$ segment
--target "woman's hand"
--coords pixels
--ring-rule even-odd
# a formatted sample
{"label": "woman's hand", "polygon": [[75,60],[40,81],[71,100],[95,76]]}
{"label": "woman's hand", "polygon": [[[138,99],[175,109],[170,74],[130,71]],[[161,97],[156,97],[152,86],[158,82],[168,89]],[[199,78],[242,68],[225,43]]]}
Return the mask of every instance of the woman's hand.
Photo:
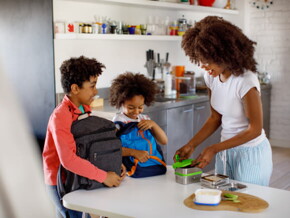
{"label": "woman's hand", "polygon": [[147,161],[149,158],[150,157],[148,151],[140,150],[135,150],[133,156],[135,158],[141,162],[142,162],[142,163]]}
{"label": "woman's hand", "polygon": [[183,159],[188,159],[194,151],[194,147],[192,145],[188,144],[185,145],[176,151],[175,155],[174,155],[173,159],[176,163],[177,160],[175,159],[176,155],[179,155],[180,161],[185,160]]}
{"label": "woman's hand", "polygon": [[202,168],[203,168],[209,164],[215,155],[216,153],[216,148],[215,150],[214,145],[212,145],[204,149],[194,162],[194,163],[198,163],[200,164],[196,165],[197,167]]}
{"label": "woman's hand", "polygon": [[137,124],[139,125],[137,125],[139,129],[144,131],[150,129],[151,129],[157,124],[152,120],[142,120]]}

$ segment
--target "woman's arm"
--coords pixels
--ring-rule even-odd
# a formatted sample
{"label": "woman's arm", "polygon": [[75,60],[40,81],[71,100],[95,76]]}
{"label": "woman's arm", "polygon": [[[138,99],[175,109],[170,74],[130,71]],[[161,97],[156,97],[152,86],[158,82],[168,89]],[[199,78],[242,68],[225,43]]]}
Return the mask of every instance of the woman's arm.
{"label": "woman's arm", "polygon": [[259,136],[261,133],[263,126],[263,122],[262,105],[260,96],[258,90],[255,88],[251,88],[248,92],[243,98],[243,104],[246,116],[249,121],[248,128],[241,132],[235,136],[229,139],[219,143],[211,145],[204,150],[196,160],[202,163],[198,166],[202,168],[208,164],[216,153],[220,152],[220,151],[235,147],[245,143]]}

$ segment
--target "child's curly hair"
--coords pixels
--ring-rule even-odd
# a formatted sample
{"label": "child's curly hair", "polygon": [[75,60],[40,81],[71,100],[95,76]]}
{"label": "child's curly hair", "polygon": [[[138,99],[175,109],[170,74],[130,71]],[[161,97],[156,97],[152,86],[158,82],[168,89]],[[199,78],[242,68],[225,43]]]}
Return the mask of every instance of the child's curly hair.
{"label": "child's curly hair", "polygon": [[138,73],[139,74],[135,74],[128,72],[118,76],[118,77],[114,79],[110,88],[110,104],[118,109],[121,108],[122,105],[125,101],[130,99],[137,95],[141,95],[144,97],[144,101],[145,105],[149,106],[153,103],[155,99],[155,95],[157,92],[157,87],[155,83],[151,80],[147,78],[143,75]]}
{"label": "child's curly hair", "polygon": [[223,65],[235,75],[243,74],[245,70],[251,70],[252,72],[256,72],[256,62],[254,58],[254,53],[255,49],[254,46],[257,42],[252,41],[242,33],[241,29],[220,17],[214,16],[208,16],[195,24],[192,28],[188,29],[184,35],[182,41],[182,47],[184,50],[186,55],[190,57],[190,60],[196,64],[208,62],[210,62]]}
{"label": "child's curly hair", "polygon": [[85,81],[90,81],[90,77],[93,76],[98,76],[102,74],[102,68],[105,68],[105,66],[94,58],[89,59],[83,56],[78,57],[80,58],[71,58],[63,62],[60,68],[61,76],[61,83],[64,91],[67,95],[71,90],[71,85],[76,83],[79,87],[83,87],[82,86]]}

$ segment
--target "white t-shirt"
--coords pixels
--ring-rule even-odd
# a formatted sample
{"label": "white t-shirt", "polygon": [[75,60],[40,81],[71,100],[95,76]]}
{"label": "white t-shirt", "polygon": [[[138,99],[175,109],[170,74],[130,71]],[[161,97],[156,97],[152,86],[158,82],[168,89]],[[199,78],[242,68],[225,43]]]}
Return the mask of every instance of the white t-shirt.
{"label": "white t-shirt", "polygon": [[[218,113],[222,115],[222,124],[221,141],[224,141],[236,135],[247,128],[248,128],[249,122],[245,114],[242,99],[248,92],[251,88],[256,87],[260,93],[260,85],[257,77],[255,73],[248,71],[250,72],[246,72],[242,75],[237,76],[231,75],[225,82],[221,82],[218,76],[216,77],[212,77],[206,72],[204,76],[205,82],[211,91],[211,105]],[[263,129],[261,135],[250,141],[241,146],[254,146],[260,144],[266,137]]]}
{"label": "white t-shirt", "polygon": [[[113,119],[112,121],[114,122],[119,121],[123,123],[136,122],[140,122],[142,120],[150,120],[149,116],[144,114],[139,114],[137,117],[137,119],[132,119],[128,117],[122,112],[117,114],[116,114]],[[119,125],[117,125],[115,126],[119,129],[120,128]]]}

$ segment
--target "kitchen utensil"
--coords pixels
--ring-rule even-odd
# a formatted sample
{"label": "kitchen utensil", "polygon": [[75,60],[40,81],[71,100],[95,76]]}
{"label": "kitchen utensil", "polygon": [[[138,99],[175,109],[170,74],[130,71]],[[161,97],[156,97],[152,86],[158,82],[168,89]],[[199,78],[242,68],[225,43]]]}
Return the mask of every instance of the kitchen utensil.
{"label": "kitchen utensil", "polygon": [[152,80],[156,79],[155,78],[155,68],[156,68],[158,64],[155,61],[154,54],[154,50],[148,49],[150,50],[146,51],[146,61],[145,66],[147,69],[148,75],[152,77]]}
{"label": "kitchen utensil", "polygon": [[239,212],[256,213],[260,212],[264,210],[269,207],[269,206],[268,202],[258,197],[248,194],[238,192],[222,191],[222,196],[226,193],[237,195],[240,202],[236,203],[235,203],[231,201],[227,201],[221,200],[220,204],[216,206],[210,206],[198,205],[194,203],[195,195],[195,194],[190,195],[189,197],[184,200],[184,204],[188,207],[193,209],[211,211],[235,211]]}

